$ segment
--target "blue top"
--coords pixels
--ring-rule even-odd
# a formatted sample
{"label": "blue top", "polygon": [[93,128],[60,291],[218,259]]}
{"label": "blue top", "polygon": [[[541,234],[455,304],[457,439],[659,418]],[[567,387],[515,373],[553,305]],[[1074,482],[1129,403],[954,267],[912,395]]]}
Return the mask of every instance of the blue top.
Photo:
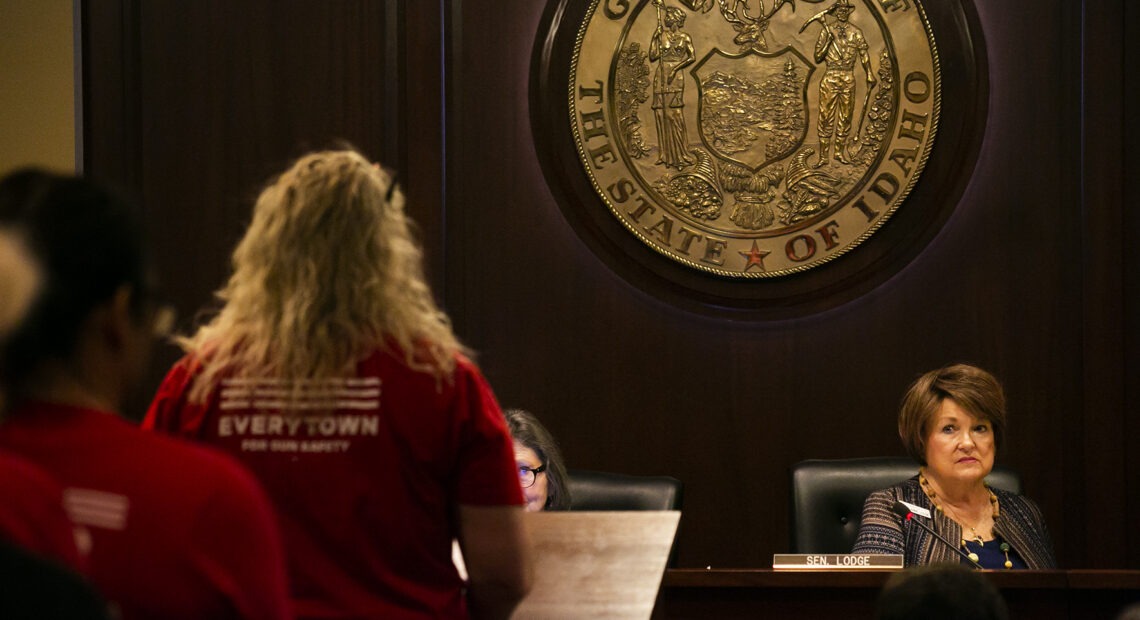
{"label": "blue top", "polygon": [[[995,538],[984,543],[984,545],[979,545],[976,541],[966,540],[966,553],[977,553],[979,564],[986,569],[1005,570],[1006,554],[1001,549],[1002,540]],[[1008,558],[1012,564],[1012,569],[1026,569],[1027,565],[1011,544]],[[970,565],[964,558],[961,563]]]}

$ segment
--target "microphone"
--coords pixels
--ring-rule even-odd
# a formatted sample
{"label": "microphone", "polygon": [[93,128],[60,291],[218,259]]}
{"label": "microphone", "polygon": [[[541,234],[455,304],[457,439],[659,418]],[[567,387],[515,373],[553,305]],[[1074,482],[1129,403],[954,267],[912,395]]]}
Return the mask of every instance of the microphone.
{"label": "microphone", "polygon": [[983,567],[962,550],[958,545],[955,545],[933,530],[934,529],[918,520],[913,519],[914,514],[902,501],[896,501],[892,507],[893,512],[904,518],[905,521],[914,523],[929,533],[944,544],[952,549],[975,568],[981,570]]}

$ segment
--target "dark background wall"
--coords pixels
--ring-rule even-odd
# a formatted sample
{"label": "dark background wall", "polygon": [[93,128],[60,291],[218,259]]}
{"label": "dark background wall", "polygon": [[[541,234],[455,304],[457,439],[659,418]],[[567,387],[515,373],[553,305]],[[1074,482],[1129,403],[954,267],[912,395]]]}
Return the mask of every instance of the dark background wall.
{"label": "dark background wall", "polygon": [[[444,2],[349,0],[331,3],[207,0],[91,0],[82,3],[83,149],[86,172],[124,187],[144,204],[160,267],[187,329],[227,275],[228,259],[261,183],[304,151],[345,139],[402,172],[413,215],[419,221],[435,289],[506,406],[532,409],[561,440],[570,467],[677,476],[687,485],[678,551],[680,566],[769,566],[771,554],[788,550],[788,469],[798,459],[901,454],[894,428],[897,402],[907,384],[923,371],[954,361],[970,361],[993,371],[1007,386],[1012,428],[998,460],[1021,471],[1028,494],[1042,505],[1065,567],[1140,567],[1140,391],[1140,277],[1135,243],[1140,225],[1126,179],[1137,178],[1137,8],[1123,0],[962,2],[976,29],[988,73],[976,160],[961,162],[961,193],[937,235],[885,281],[829,309],[776,319],[751,317],[653,294],[635,270],[616,270],[570,223],[539,162],[544,137],[532,130],[532,55],[547,3],[531,0]],[[166,345],[130,414],[138,416],[176,350]]]}

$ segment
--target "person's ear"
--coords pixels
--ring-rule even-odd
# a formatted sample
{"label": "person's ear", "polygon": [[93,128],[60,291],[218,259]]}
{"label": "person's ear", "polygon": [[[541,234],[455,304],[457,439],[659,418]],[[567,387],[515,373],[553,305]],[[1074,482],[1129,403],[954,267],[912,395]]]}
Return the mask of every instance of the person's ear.
{"label": "person's ear", "polygon": [[136,326],[136,322],[132,312],[132,300],[134,292],[130,284],[122,284],[114,293],[105,307],[105,318],[103,326],[105,336],[109,344],[117,349],[125,346]]}

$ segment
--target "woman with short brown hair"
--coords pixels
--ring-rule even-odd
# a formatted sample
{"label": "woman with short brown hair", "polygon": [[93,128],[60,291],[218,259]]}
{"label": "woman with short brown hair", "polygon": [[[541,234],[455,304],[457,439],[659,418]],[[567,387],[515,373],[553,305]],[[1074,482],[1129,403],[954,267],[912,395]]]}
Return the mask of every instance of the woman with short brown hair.
{"label": "woman with short brown hair", "polygon": [[[956,364],[928,372],[914,382],[903,398],[898,421],[899,437],[910,456],[921,466],[917,475],[893,487],[874,492],[866,501],[853,553],[902,554],[907,566],[946,562],[964,562],[994,569],[1047,569],[1056,567],[1053,549],[1040,509],[1030,499],[986,485],[985,478],[992,470],[997,449],[1003,443],[1006,421],[1005,397],[1000,383],[989,373],[972,365]],[[943,543],[925,529],[907,522],[918,518],[958,548]],[[901,502],[910,514],[904,518],[894,507]]]}

